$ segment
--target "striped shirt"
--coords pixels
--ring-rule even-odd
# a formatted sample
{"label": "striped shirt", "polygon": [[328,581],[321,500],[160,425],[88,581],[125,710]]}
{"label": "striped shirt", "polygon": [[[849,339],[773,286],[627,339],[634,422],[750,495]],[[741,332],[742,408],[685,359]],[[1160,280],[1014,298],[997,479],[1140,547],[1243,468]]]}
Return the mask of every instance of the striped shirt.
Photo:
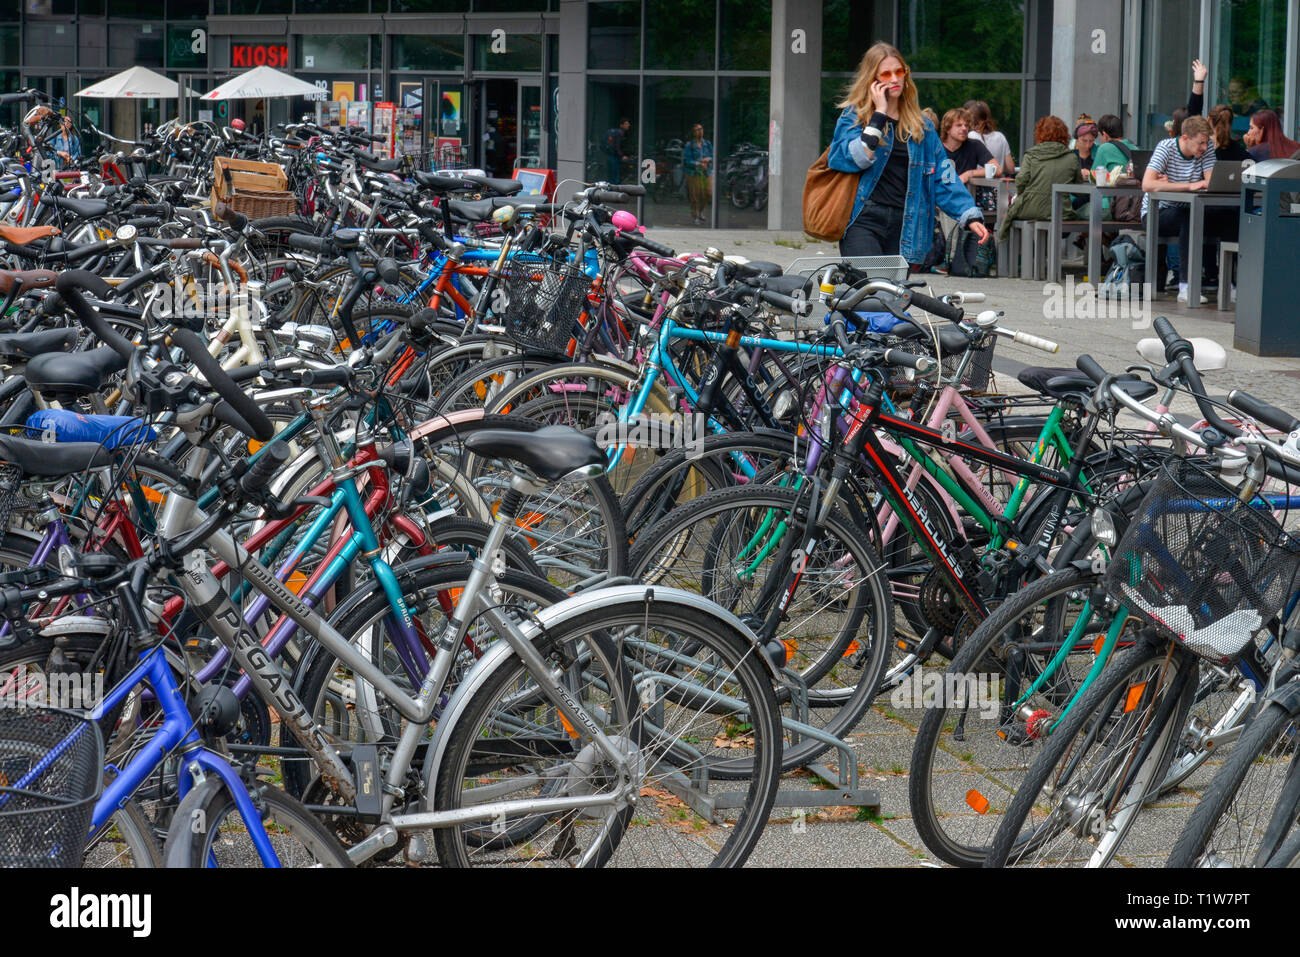
{"label": "striped shirt", "polygon": [[[1213,148],[1208,148],[1202,156],[1195,158],[1187,158],[1178,147],[1179,138],[1170,137],[1160,141],[1154,150],[1147,168],[1164,174],[1170,182],[1187,183],[1200,181],[1207,178],[1215,163],[1215,152]],[[1142,216],[1145,217],[1148,211],[1149,196],[1143,195]],[[1173,205],[1167,203],[1161,205]]]}

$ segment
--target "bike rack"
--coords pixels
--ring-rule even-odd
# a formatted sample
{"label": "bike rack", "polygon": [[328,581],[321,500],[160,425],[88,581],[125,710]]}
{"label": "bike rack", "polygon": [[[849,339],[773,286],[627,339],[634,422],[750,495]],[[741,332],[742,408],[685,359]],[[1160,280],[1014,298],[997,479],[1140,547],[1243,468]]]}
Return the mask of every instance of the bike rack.
{"label": "bike rack", "polygon": [[[878,790],[860,788],[856,758],[844,741],[808,723],[809,703],[806,685],[798,675],[787,669],[781,669],[790,691],[794,716],[782,718],[782,726],[796,741],[805,736],[822,742],[837,750],[839,757],[839,772],[832,772],[824,763],[811,763],[804,768],[821,779],[835,785],[829,789],[778,789],[774,807],[803,808],[850,806],[866,808],[878,815],[881,804]],[[711,793],[707,764],[700,753],[679,738],[672,747],[694,768],[690,773],[674,772],[664,776],[663,785],[697,814],[714,823],[722,823],[719,811],[744,807],[745,795],[726,791]],[[646,671],[647,678],[657,684],[668,684],[688,693],[699,693],[700,685],[659,672]],[[717,691],[709,691],[719,705],[736,711],[738,717],[744,717],[744,703]],[[661,732],[662,697],[646,716],[647,726],[652,732]],[[655,654],[677,659],[706,671],[708,667],[691,657],[658,647]]]}

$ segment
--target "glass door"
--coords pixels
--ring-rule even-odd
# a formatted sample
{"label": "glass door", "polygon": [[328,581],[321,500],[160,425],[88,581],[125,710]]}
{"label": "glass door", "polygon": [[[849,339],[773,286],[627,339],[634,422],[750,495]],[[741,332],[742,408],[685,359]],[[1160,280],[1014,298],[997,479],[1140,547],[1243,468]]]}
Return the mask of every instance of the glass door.
{"label": "glass door", "polygon": [[516,167],[543,168],[545,164],[544,158],[546,154],[543,129],[541,86],[540,82],[520,81],[519,86],[518,119],[518,145]]}

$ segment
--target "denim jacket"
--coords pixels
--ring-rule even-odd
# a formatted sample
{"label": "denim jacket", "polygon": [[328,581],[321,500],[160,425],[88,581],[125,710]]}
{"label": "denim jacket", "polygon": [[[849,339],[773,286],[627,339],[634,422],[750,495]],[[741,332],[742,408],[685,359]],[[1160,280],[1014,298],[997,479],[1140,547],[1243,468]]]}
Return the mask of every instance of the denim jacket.
{"label": "denim jacket", "polygon": [[[972,220],[982,219],[982,214],[968,189],[961,181],[932,124],[924,119],[926,132],[923,142],[908,141],[909,167],[900,252],[910,262],[922,262],[933,243],[934,209],[937,205],[964,226]],[[849,223],[856,219],[874,188],[890,152],[895,124],[891,124],[870,158],[861,139],[862,126],[853,107],[845,107],[837,123],[827,159],[830,168],[849,173],[861,172],[860,180]]]}

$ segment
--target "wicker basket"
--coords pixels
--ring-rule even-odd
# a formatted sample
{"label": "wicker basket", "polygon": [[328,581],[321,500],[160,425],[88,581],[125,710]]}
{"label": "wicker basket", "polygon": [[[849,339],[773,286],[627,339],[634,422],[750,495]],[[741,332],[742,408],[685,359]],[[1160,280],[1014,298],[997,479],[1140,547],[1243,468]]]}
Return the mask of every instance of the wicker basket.
{"label": "wicker basket", "polygon": [[228,201],[229,207],[251,219],[258,219],[270,217],[292,217],[299,213],[299,202],[294,193],[287,191],[272,192],[266,191],[240,190],[237,189]]}

